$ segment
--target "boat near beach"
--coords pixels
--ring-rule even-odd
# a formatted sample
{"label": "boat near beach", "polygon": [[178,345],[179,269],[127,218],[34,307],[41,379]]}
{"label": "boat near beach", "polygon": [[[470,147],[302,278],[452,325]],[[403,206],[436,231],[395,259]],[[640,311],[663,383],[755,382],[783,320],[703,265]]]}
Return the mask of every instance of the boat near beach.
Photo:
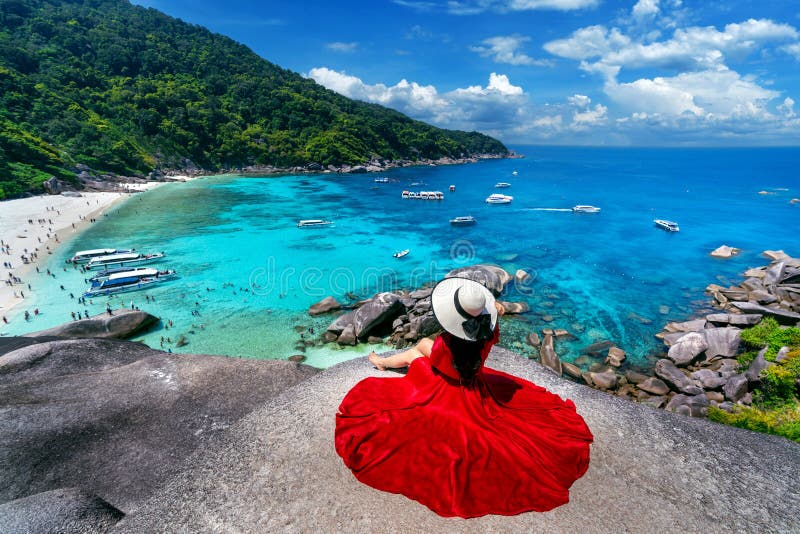
{"label": "boat near beach", "polygon": [[450,224],[454,226],[468,226],[476,224],[476,219],[472,216],[459,216],[449,220]]}
{"label": "boat near beach", "polygon": [[507,188],[511,186],[511,184],[506,182],[497,182],[494,187],[497,188]]}
{"label": "boat near beach", "polygon": [[513,197],[507,195],[499,194],[493,194],[486,198],[485,202],[491,204],[507,204],[513,201]]}
{"label": "boat near beach", "polygon": [[654,222],[656,226],[670,232],[678,232],[679,228],[678,223],[672,221],[659,219],[655,219]]}
{"label": "boat near beach", "polygon": [[410,249],[404,249],[393,254],[393,257],[396,258],[400,258],[404,257],[410,253]]}
{"label": "boat near beach", "polygon": [[597,213],[601,211],[601,208],[595,206],[587,205],[577,205],[572,208],[572,212],[579,213]]}
{"label": "boat near beach", "polygon": [[97,273],[88,279],[90,283],[100,282],[109,278],[113,275],[116,275],[122,273],[147,274],[156,270],[151,267],[119,267],[117,268],[103,270]]}
{"label": "boat near beach", "polygon": [[309,220],[300,220],[297,225],[298,228],[311,228],[332,227],[335,222],[326,220],[319,219],[313,219]]}
{"label": "boat near beach", "polygon": [[156,285],[177,278],[177,273],[173,270],[160,270],[152,268],[148,269],[138,269],[134,271],[126,271],[110,275],[107,279],[93,282],[91,287],[85,292],[83,296],[88,297],[92,297],[108,295],[122,292],[135,291]]}
{"label": "boat near beach", "polygon": [[379,177],[374,179],[374,183],[389,183],[389,178],[387,177]]}
{"label": "boat near beach", "polygon": [[107,269],[117,267],[141,265],[157,261],[166,255],[162,252],[143,254],[139,253],[123,253],[100,256],[93,258],[87,263],[85,268],[89,270]]}
{"label": "boat near beach", "polygon": [[65,261],[68,263],[77,264],[88,263],[92,258],[120,253],[130,253],[134,252],[134,249],[99,248],[101,249],[95,249],[78,251],[70,258]]}

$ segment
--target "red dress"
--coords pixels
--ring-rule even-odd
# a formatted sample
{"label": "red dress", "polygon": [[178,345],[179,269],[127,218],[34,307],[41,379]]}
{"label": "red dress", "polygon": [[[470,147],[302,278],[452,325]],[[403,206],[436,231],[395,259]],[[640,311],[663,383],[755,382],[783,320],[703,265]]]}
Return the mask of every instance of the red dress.
{"label": "red dress", "polygon": [[[345,397],[336,416],[335,444],[337,452],[361,482],[380,490],[402,494],[423,504],[441,516],[475,517],[489,514],[511,515],[529,511],[546,511],[568,502],[570,485],[587,471],[592,434],[570,400],[564,400],[543,388],[523,379],[481,366],[472,387],[462,386],[446,342],[446,332],[434,342],[430,358],[421,357],[412,361],[405,378],[367,378],[358,383]],[[497,333],[481,354],[484,362],[497,337]]]}

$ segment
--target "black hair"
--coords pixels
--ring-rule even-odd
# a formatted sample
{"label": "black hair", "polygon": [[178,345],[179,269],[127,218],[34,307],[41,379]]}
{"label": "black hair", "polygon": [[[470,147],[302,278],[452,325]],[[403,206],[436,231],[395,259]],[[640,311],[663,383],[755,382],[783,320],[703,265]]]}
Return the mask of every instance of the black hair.
{"label": "black hair", "polygon": [[472,341],[459,338],[451,335],[449,342],[449,346],[453,359],[453,365],[461,377],[461,383],[470,387],[474,382],[475,376],[482,362],[482,353],[487,340]]}

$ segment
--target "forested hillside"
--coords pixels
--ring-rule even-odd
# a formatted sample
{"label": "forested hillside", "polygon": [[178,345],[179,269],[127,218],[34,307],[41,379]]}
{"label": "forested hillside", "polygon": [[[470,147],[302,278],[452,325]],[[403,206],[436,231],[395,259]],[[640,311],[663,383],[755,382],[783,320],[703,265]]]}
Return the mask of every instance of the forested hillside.
{"label": "forested hillside", "polygon": [[211,170],[257,165],[291,166],[312,163],[340,165],[362,163],[376,156],[391,160],[466,156],[483,153],[506,154],[506,149],[499,141],[478,133],[438,129],[381,106],[350,100],[261,58],[245,46],[203,28],[121,0],[1,0],[0,5],[0,198],[36,189],[51,175],[74,181],[76,164],[85,164],[97,171],[139,176],[155,169],[183,168],[190,163]]}

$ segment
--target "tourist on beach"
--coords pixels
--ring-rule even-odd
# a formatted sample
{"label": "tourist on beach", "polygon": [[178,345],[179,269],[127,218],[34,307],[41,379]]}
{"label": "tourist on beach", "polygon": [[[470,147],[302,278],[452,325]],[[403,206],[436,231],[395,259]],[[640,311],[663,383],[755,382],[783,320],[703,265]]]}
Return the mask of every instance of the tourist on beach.
{"label": "tourist on beach", "polygon": [[503,312],[491,293],[479,283],[463,278],[448,278],[436,285],[430,298],[435,316],[445,331],[434,341],[423,339],[414,348],[383,359],[372,352],[369,359],[378,369],[409,367],[406,376],[397,378],[365,378],[347,393],[336,416],[335,449],[359,481],[382,491],[401,494],[418,501],[442,516],[476,517],[488,514],[511,515],[529,511],[546,511],[569,502],[569,487],[587,471],[593,436],[572,403],[528,381],[482,366],[499,335],[497,316]]}

